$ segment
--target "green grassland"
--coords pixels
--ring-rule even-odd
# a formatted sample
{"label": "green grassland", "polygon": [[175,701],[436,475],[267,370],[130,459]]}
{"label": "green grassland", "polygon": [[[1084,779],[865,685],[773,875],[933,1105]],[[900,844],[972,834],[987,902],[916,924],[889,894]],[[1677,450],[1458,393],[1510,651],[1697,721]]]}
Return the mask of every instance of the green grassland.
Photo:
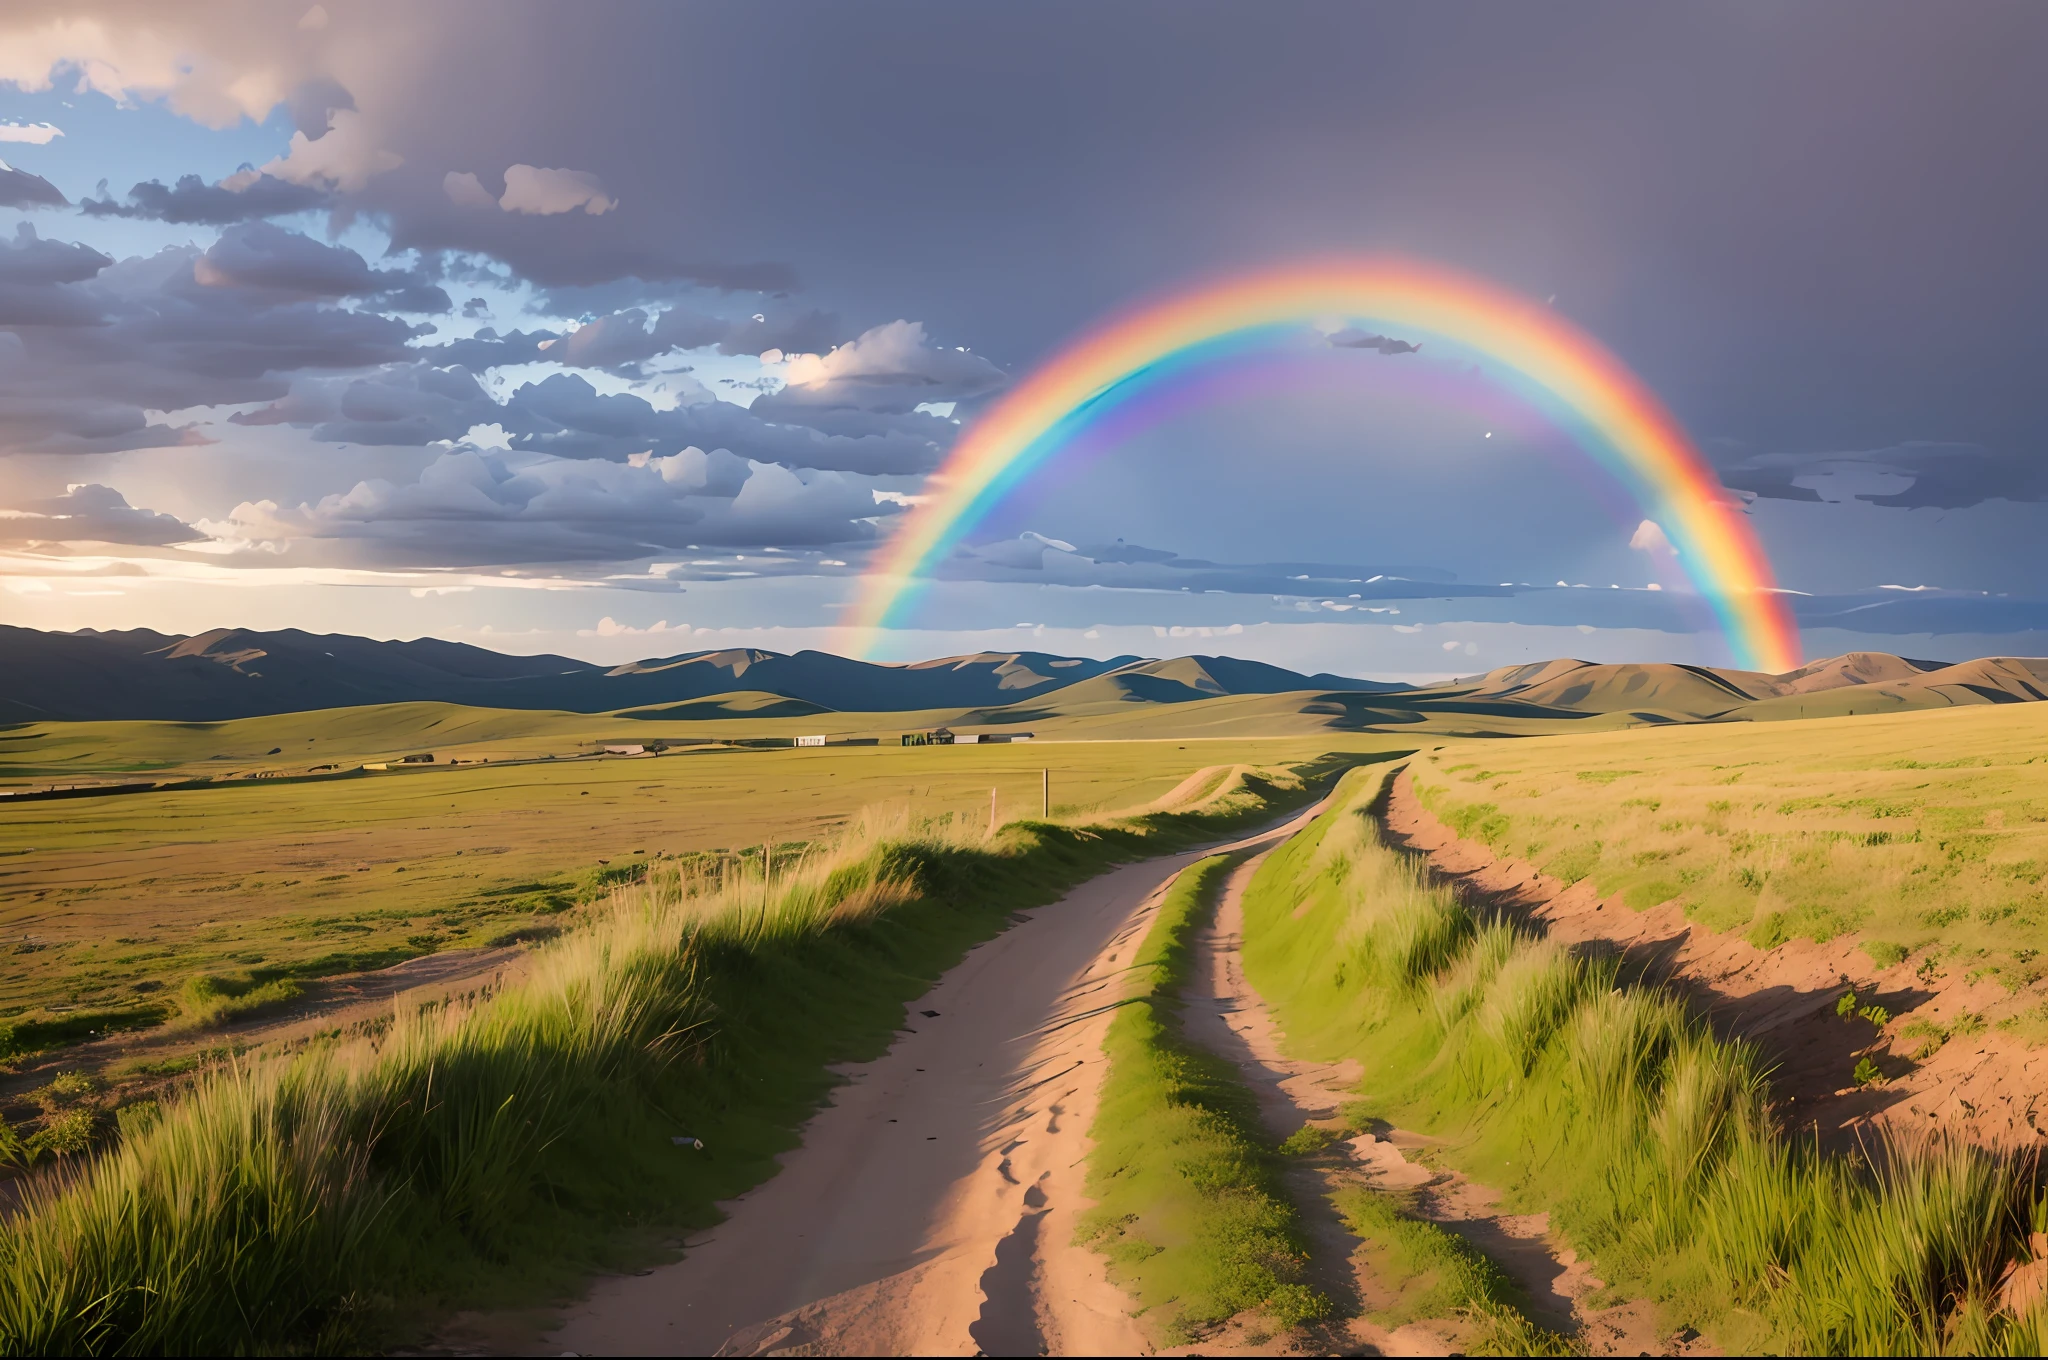
{"label": "green grassland", "polygon": [[386,965],[421,954],[549,931],[571,910],[664,857],[733,850],[759,859],[764,841],[785,859],[877,809],[915,823],[986,828],[994,789],[998,821],[1041,814],[1043,771],[1049,771],[1056,816],[1147,804],[1203,765],[1293,762],[1331,750],[1387,748],[1387,738],[1342,734],[1262,740],[1089,742],[940,747],[704,748],[636,758],[576,755],[592,743],[683,727],[607,718],[410,704],[203,724],[145,723],[42,724],[3,735],[35,742],[46,765],[190,770],[216,752],[259,757],[291,739],[345,762],[421,749],[474,762],[315,780],[255,779],[155,793],[0,804],[0,946],[12,966],[0,973],[0,1024],[29,1017],[28,1034],[70,1015],[83,1030],[166,1018],[191,978],[215,978],[221,991]]}
{"label": "green grassland", "polygon": [[[1184,869],[1167,892],[1131,965],[1134,983],[1103,1042],[1109,1066],[1091,1133],[1088,1190],[1098,1202],[1082,1216],[1076,1237],[1106,1257],[1113,1278],[1133,1296],[1150,1333],[1163,1345],[1211,1341],[1214,1325],[1256,1308],[1282,1331],[1328,1316],[1334,1303],[1301,1280],[1307,1254],[1298,1211],[1279,1172],[1283,1157],[1316,1154],[1340,1136],[1335,1130],[1308,1124],[1276,1149],[1261,1129],[1257,1101],[1233,1064],[1184,1036],[1178,1000],[1195,964],[1194,944],[1238,858],[1218,855]],[[1529,1322],[1520,1293],[1493,1262],[1441,1227],[1404,1212],[1398,1200],[1348,1177],[1336,1197],[1340,1212],[1371,1254],[1375,1278],[1398,1302],[1376,1319],[1392,1327],[1421,1318],[1457,1319],[1467,1354],[1565,1354],[1558,1338]]]}
{"label": "green grassland", "polygon": [[2048,928],[2048,705],[1999,705],[1871,717],[1643,730],[1437,750],[1416,760],[1413,771],[1424,801],[1453,827],[1569,882],[1585,879],[1639,909],[1676,898],[1690,919],[1713,931],[1741,931],[1765,949],[1796,937],[1821,941],[1853,933],[1880,966],[1916,958],[1927,971],[1992,977],[2016,992],[2044,975]]}
{"label": "green grassland", "polygon": [[1132,1294],[1156,1339],[1171,1346],[1200,1340],[1204,1329],[1251,1308],[1265,1308],[1282,1328],[1327,1314],[1330,1303],[1299,1280],[1305,1253],[1296,1212],[1280,1184],[1275,1155],[1259,1131],[1256,1103],[1227,1062],[1179,1036],[1176,998],[1193,965],[1193,942],[1236,860],[1218,855],[1183,870],[1163,900],[1131,967],[1136,984],[1103,1040],[1109,1067],[1091,1134],[1088,1189],[1098,1203],[1082,1217],[1078,1236],[1108,1258],[1112,1276]]}
{"label": "green grassland", "polygon": [[488,994],[395,1013],[385,1025],[205,1069],[175,1098],[143,1114],[93,1107],[86,1092],[52,1083],[51,1100],[101,1155],[27,1185],[0,1247],[0,1352],[45,1354],[366,1352],[414,1339],[454,1307],[526,1304],[571,1292],[587,1272],[664,1258],[663,1236],[715,1220],[715,1205],[765,1178],[832,1083],[829,1064],[872,1057],[888,1047],[908,1002],[1016,910],[1042,904],[1110,864],[1239,833],[1311,798],[1350,761],[1343,757],[1195,780],[1155,810],[1070,824],[1015,821],[993,835],[964,826],[855,830],[771,880],[757,869],[708,877],[668,864],[538,949],[526,975]]}
{"label": "green grassland", "polygon": [[1246,976],[1272,1006],[1296,1056],[1320,1062],[1357,1061],[1363,1073],[1351,1119],[1378,1120],[1434,1137],[1444,1162],[1501,1191],[1509,1213],[1550,1212],[1552,1228],[1594,1265],[1609,1291],[1593,1301],[1650,1298],[1671,1328],[1698,1327],[1724,1352],[1794,1354],[2039,1354],[2045,1317],[2037,1299],[2000,1293],[2009,1271],[2040,1271],[2048,1209],[2030,1153],[1985,1151],[1933,1128],[1880,1136],[1854,1156],[1836,1156],[1779,1128],[1764,1062],[1752,1046],[1719,1038],[1678,999],[1500,919],[1474,913],[1410,857],[1382,845],[1372,813],[1384,774],[1373,768],[1349,774],[1331,810],[1265,861],[1245,894]]}

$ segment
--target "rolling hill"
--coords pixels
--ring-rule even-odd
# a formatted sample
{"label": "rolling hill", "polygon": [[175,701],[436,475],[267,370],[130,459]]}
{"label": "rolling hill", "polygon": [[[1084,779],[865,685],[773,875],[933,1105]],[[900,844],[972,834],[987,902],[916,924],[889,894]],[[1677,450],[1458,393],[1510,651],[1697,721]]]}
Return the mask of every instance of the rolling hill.
{"label": "rolling hill", "polygon": [[1212,694],[1398,688],[1331,675],[1306,676],[1260,663],[1218,657],[1152,662],[1129,656],[1100,660],[1032,652],[986,653],[905,664],[877,664],[815,651],[787,655],[753,648],[696,652],[608,667],[557,655],[515,656],[442,640],[380,641],[347,635],[221,629],[187,637],[144,630],[56,633],[0,625],[0,721],[152,719],[210,721],[373,704],[433,701],[493,708],[595,713],[672,704],[756,691],[829,710],[874,713],[1004,706],[1111,673],[1130,671],[1141,688],[1156,666],[1162,696],[1182,684],[1193,698]]}
{"label": "rolling hill", "polygon": [[56,633],[0,626],[0,721],[159,720],[205,722],[385,704],[438,703],[490,709],[626,716],[667,722],[806,720],[809,726],[866,728],[939,722],[999,728],[1051,723],[1125,729],[1140,710],[1162,709],[1146,730],[1225,723],[1234,731],[1375,730],[1507,735],[1631,725],[1792,719],[2048,699],[2048,659],[1982,658],[1953,664],[1862,652],[1821,660],[1782,675],[1669,663],[1594,663],[1566,658],[1518,665],[1433,685],[1409,686],[1294,671],[1254,661],[1218,656],[1088,659],[1033,652],[988,652],[913,663],[871,663],[817,651],[712,650],[605,666],[556,655],[514,656],[432,638],[403,642],[301,632],[220,630],[188,637],[145,631]]}

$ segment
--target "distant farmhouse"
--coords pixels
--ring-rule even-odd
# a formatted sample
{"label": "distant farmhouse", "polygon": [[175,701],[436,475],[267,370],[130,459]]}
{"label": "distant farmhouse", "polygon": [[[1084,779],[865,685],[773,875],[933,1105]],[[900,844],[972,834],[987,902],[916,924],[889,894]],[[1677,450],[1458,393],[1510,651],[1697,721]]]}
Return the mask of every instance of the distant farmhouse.
{"label": "distant farmhouse", "polygon": [[940,727],[928,731],[902,734],[901,744],[905,746],[997,744],[1032,741],[1034,736],[1031,732],[981,733],[955,733],[950,728]]}

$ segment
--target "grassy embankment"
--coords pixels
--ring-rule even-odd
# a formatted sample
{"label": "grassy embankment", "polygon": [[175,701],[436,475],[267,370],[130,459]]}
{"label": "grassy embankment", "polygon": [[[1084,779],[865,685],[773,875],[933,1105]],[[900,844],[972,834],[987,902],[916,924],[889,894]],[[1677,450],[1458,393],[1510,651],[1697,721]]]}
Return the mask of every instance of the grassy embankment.
{"label": "grassy embankment", "polygon": [[[860,808],[887,805],[975,830],[987,825],[992,787],[1004,821],[1040,812],[1041,770],[1050,770],[1055,818],[1130,807],[1160,796],[1198,764],[1290,764],[1330,750],[1389,748],[1386,737],[1334,737],[1196,743],[1155,742],[761,751],[438,767],[316,783],[243,782],[211,789],[0,806],[0,934],[10,967],[0,971],[0,1061],[107,1031],[226,1013],[216,1003],[442,951],[504,942],[572,923],[578,904],[605,897],[609,878],[634,874],[647,860],[709,852],[754,853],[773,840],[778,858],[837,837]],[[582,715],[514,714],[441,705],[403,705],[211,724],[39,724],[43,744],[96,768],[228,750],[251,760],[294,735],[318,732],[318,745],[369,753],[370,742],[448,753],[521,754],[516,740],[557,741],[553,723],[575,721],[575,736],[613,735]]]}
{"label": "grassy embankment", "polygon": [[[1214,1324],[1259,1308],[1283,1329],[1328,1316],[1332,1302],[1301,1281],[1305,1252],[1297,1214],[1279,1174],[1280,1159],[1295,1148],[1274,1149],[1261,1130],[1256,1101],[1230,1063],[1182,1036],[1176,999],[1190,978],[1195,937],[1207,922],[1235,859],[1219,855],[1184,869],[1162,901],[1131,967],[1134,986],[1104,1039],[1110,1065],[1091,1135],[1089,1193],[1099,1202],[1083,1218],[1078,1236],[1108,1258],[1115,1279],[1137,1298],[1158,1341],[1172,1346],[1196,1341]],[[1473,1319],[1468,1354],[1550,1354],[1552,1341],[1519,1311],[1517,1291],[1494,1264],[1440,1227],[1403,1216],[1369,1190],[1347,1189],[1339,1204],[1358,1232],[1384,1247],[1377,1264],[1386,1283],[1405,1286],[1389,1324],[1464,1313]],[[1296,1136],[1312,1152],[1320,1140]]]}
{"label": "grassy embankment", "polygon": [[1300,1281],[1304,1252],[1296,1215],[1279,1183],[1275,1154],[1260,1132],[1256,1105],[1228,1063],[1180,1037],[1174,997],[1189,976],[1194,942],[1235,859],[1218,855],[1183,870],[1165,897],[1131,966],[1135,987],[1104,1037],[1109,1065],[1091,1135],[1089,1192],[1099,1203],[1083,1217],[1079,1236],[1109,1259],[1113,1276],[1137,1298],[1160,1342],[1181,1345],[1198,1339],[1203,1329],[1252,1308],[1265,1308],[1282,1328],[1323,1316],[1330,1302]]}
{"label": "grassy embankment", "polygon": [[[1369,812],[1385,777],[1377,770],[1350,775],[1342,803],[1266,861],[1247,894],[1245,966],[1302,1057],[1360,1060],[1365,1070],[1356,1118],[1380,1118],[1442,1138],[1445,1161],[1502,1190],[1512,1211],[1551,1210],[1553,1226],[1594,1262],[1615,1294],[1655,1298],[1671,1324],[1697,1326],[1729,1349],[1824,1354],[2038,1351],[2044,1332],[2038,1289],[2045,1267],[2027,1267],[2029,1234],[2047,1227],[2031,1164],[1933,1137],[1872,1148],[1873,1160],[1833,1158],[1781,1135],[1771,1114],[1766,1076],[1752,1048],[1719,1040],[1676,999],[1653,989],[1617,989],[1615,973],[1499,920],[1480,920],[1379,840]],[[2009,1262],[2035,1285],[2018,1318],[2002,1304],[2000,1282]]]}
{"label": "grassy embankment", "polygon": [[[909,1001],[1014,909],[1044,902],[1103,865],[1239,830],[1307,797],[1341,760],[1205,782],[1200,801],[1087,824],[1009,823],[994,837],[960,828],[867,827],[768,883],[752,874],[696,882],[671,871],[620,893],[610,907],[539,951],[526,977],[492,996],[399,1014],[381,1034],[211,1070],[153,1118],[124,1119],[121,1139],[72,1173],[34,1182],[0,1247],[0,1348],[14,1353],[217,1352],[372,1349],[456,1305],[521,1303],[571,1291],[585,1269],[659,1255],[658,1230],[705,1224],[712,1204],[773,1173],[773,1159],[831,1084],[826,1066],[883,1050]],[[670,1141],[685,1135],[705,1141],[701,1152]]]}
{"label": "grassy embankment", "polygon": [[1912,960],[1928,982],[1955,974],[1995,979],[2016,996],[1990,1017],[2048,1038],[2048,1014],[2034,985],[2048,973],[2048,705],[1997,705],[1973,709],[1750,726],[1736,725],[1536,739],[1477,752],[1468,747],[1418,758],[1414,776],[1425,803],[1456,830],[1571,883],[1585,878],[1638,910],[1676,898],[1689,919],[1712,931],[1740,931],[1762,949],[1791,940],[1853,936],[1880,968]]}

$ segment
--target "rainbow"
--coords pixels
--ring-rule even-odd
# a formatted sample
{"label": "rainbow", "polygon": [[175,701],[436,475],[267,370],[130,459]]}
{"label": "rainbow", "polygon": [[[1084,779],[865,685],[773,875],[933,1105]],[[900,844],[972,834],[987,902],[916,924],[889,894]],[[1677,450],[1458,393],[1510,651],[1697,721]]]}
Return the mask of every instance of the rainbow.
{"label": "rainbow", "polygon": [[1660,401],[1602,345],[1538,303],[1438,266],[1399,257],[1330,259],[1235,277],[1131,310],[1081,338],[1024,379],[968,428],[885,546],[844,619],[854,651],[868,652],[885,629],[900,626],[933,571],[1002,500],[1062,449],[1115,422],[1120,404],[1174,376],[1315,336],[1313,328],[1349,325],[1391,329],[1464,363],[1480,362],[1489,376],[1545,410],[1662,527],[1691,583],[1711,609],[1739,666],[1774,672],[1794,669],[1804,661],[1796,624],[1746,517]]}

